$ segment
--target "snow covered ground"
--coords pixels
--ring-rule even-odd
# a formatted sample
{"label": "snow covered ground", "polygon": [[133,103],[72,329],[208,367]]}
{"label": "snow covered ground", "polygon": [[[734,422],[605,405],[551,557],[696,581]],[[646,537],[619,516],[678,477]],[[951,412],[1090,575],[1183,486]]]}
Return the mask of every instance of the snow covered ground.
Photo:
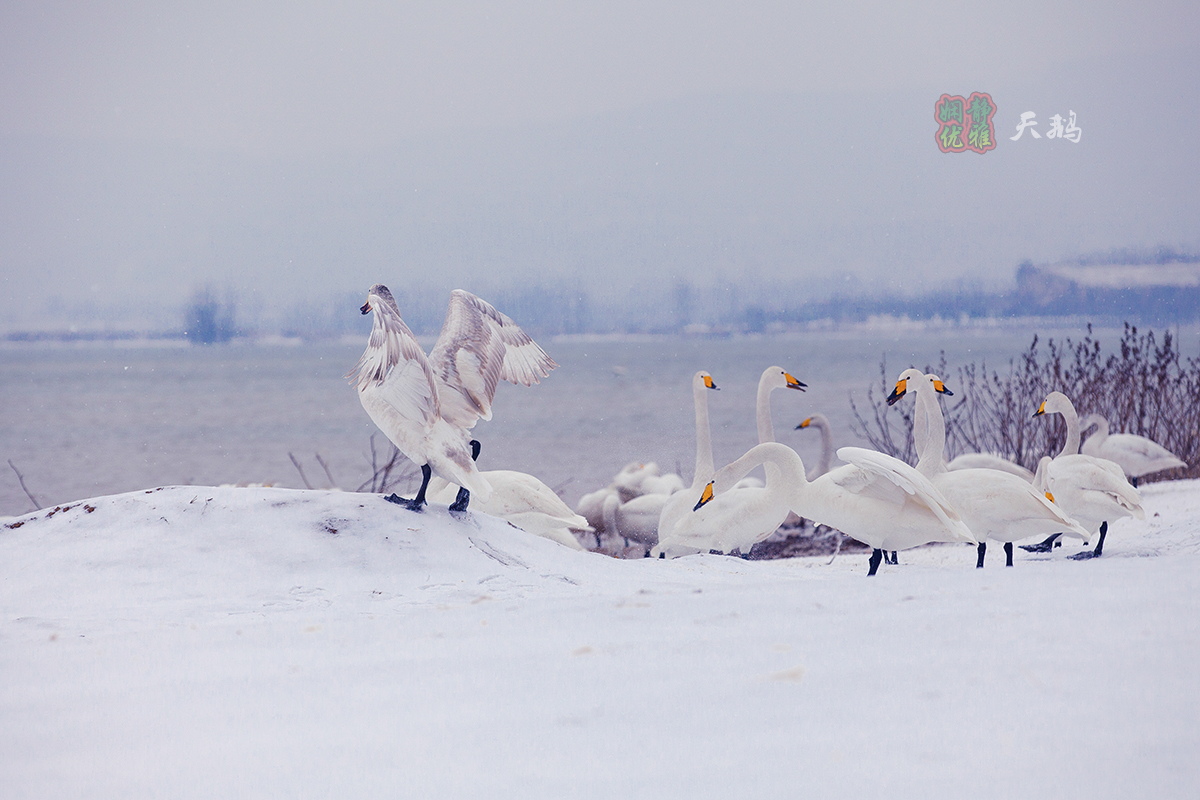
{"label": "snow covered ground", "polygon": [[1200,481],[1146,486],[1146,521],[1117,521],[1100,560],[1072,562],[1073,542],[1045,557],[1019,553],[1011,570],[996,545],[980,571],[971,546],[937,546],[901,553],[901,564],[866,579],[866,554],[753,563],[719,555],[629,562],[569,550],[478,514],[455,520],[442,508],[415,515],[370,495],[292,490],[174,487],[100,498],[7,520],[0,528],[0,785],[3,798],[422,797],[1196,797],[1200,785]]}

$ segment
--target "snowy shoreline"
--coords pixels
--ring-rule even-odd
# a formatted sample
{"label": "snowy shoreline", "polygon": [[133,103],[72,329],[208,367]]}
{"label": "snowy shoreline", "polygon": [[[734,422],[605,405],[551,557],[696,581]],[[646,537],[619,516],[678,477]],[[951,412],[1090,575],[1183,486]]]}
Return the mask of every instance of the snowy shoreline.
{"label": "snowy shoreline", "polygon": [[92,499],[30,514],[1,525],[0,780],[8,797],[471,796],[791,797],[798,791],[821,796],[1192,796],[1200,784],[1200,694],[1193,675],[1200,648],[1200,481],[1178,481],[1145,487],[1147,519],[1114,524],[1102,559],[1081,563],[1065,558],[1076,546],[975,571],[973,546],[913,549],[868,581],[865,555],[750,562],[718,555],[629,562],[573,551],[479,514],[456,520],[441,508],[414,515],[371,495],[300,490],[171,487]]}

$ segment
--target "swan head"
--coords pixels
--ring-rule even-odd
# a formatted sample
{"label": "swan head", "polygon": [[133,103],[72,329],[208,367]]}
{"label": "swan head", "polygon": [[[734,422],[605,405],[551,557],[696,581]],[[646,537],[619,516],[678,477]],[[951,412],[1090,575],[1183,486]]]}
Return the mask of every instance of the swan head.
{"label": "swan head", "polygon": [[1072,403],[1066,395],[1057,391],[1053,391],[1046,398],[1033,415],[1035,417],[1053,413],[1065,413],[1069,410],[1073,416],[1075,410]]}
{"label": "swan head", "polygon": [[360,308],[361,313],[365,315],[371,312],[374,308],[373,299],[378,303],[384,303],[398,311],[398,307],[392,295],[386,286],[381,283],[376,283],[368,290],[367,301]]}
{"label": "swan head", "polygon": [[796,389],[801,391],[805,390],[807,385],[796,378],[781,367],[777,366],[770,366],[764,371],[760,380],[760,385],[768,387],[772,389],[777,388],[781,388]]}
{"label": "swan head", "polygon": [[719,390],[719,387],[715,383],[711,375],[703,370],[695,374],[694,379],[694,385],[713,390]]}
{"label": "swan head", "polygon": [[953,396],[953,392],[946,387],[940,377],[934,374],[926,374],[924,377],[932,386],[935,392],[939,394],[944,394],[949,396]]}
{"label": "swan head", "polygon": [[709,502],[714,498],[713,485],[714,481],[710,481],[705,487],[705,488],[700,499],[693,508],[693,511],[697,511]]}
{"label": "swan head", "polygon": [[800,424],[796,426],[795,430],[805,429],[811,426],[819,429],[829,427],[828,419],[821,413],[816,413],[803,420]]}
{"label": "swan head", "polygon": [[914,368],[910,368],[903,371],[900,375],[897,380],[896,386],[886,399],[887,405],[892,406],[907,394],[909,381],[918,381],[923,380],[925,376],[918,370]]}

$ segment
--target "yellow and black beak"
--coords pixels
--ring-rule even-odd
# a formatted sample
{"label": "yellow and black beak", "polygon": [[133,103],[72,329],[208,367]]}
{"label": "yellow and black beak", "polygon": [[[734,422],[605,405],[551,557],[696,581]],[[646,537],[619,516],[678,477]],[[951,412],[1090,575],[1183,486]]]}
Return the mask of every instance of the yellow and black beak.
{"label": "yellow and black beak", "polygon": [[789,373],[785,372],[784,374],[787,388],[804,391],[807,385],[797,379]]}
{"label": "yellow and black beak", "polygon": [[370,313],[371,309],[370,305],[369,300],[360,307],[361,314],[364,315]]}
{"label": "yellow and black beak", "polygon": [[897,402],[905,395],[907,380],[905,379],[897,382],[896,386],[890,395],[886,399],[887,406],[892,406]]}
{"label": "yellow and black beak", "polygon": [[806,428],[810,425],[812,421],[812,416],[803,421],[798,425],[797,425],[795,429],[798,430]]}
{"label": "yellow and black beak", "polygon": [[1045,402],[1043,402],[1038,409],[1032,416],[1035,417],[1045,414]]}
{"label": "yellow and black beak", "polygon": [[713,482],[710,481],[705,488],[700,499],[694,507],[692,511],[696,511],[713,499]]}
{"label": "yellow and black beak", "polygon": [[933,383],[935,390],[939,393],[944,394],[949,396],[953,396],[953,392],[946,388],[944,384],[941,380],[934,380]]}
{"label": "yellow and black beak", "polygon": [[713,390],[719,390],[719,387],[716,385],[711,376],[707,375],[703,377],[703,381],[706,387]]}
{"label": "yellow and black beak", "polygon": [[1052,493],[1048,491],[1044,493],[1046,497],[1051,503],[1055,503],[1055,499]]}

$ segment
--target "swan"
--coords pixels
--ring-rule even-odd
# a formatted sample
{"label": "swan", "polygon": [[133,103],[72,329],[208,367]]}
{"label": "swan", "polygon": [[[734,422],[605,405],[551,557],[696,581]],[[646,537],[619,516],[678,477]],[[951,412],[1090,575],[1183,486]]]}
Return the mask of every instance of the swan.
{"label": "swan", "polygon": [[[770,403],[770,395],[775,389],[785,388],[805,391],[807,385],[797,379],[781,367],[777,366],[770,366],[762,372],[758,386],[756,401],[756,421],[759,443],[775,442],[775,438]],[[763,468],[769,471],[774,465],[768,461]]]}
{"label": "swan", "polygon": [[661,541],[675,526],[682,517],[690,512],[692,500],[711,479],[715,471],[707,399],[707,392],[719,390],[710,373],[703,370],[694,373],[692,381],[696,434],[696,456],[691,486],[672,495],[661,509],[657,525],[657,540]]}
{"label": "swan", "polygon": [[1126,433],[1110,434],[1108,419],[1098,414],[1090,414],[1081,422],[1081,432],[1094,426],[1098,429],[1082,445],[1081,450],[1083,454],[1110,460],[1119,465],[1134,487],[1141,476],[1169,469],[1187,467],[1186,463],[1165,448],[1147,437]]}
{"label": "swan", "polygon": [[619,496],[614,493],[605,498],[602,511],[605,532],[611,535],[634,541],[647,547],[654,545],[658,539],[658,523],[664,508],[671,496],[660,494],[648,494],[639,496],[627,502],[621,502]]}
{"label": "swan", "polygon": [[[477,499],[473,510],[499,517],[532,534],[553,540],[577,550],[583,549],[572,531],[593,532],[585,517],[574,513],[551,488],[532,475],[513,470],[489,470],[481,473],[493,489],[491,497],[485,502]],[[460,489],[440,476],[433,476],[427,488],[427,498],[435,502],[451,504],[457,499],[456,494]]]}
{"label": "swan", "polygon": [[915,393],[916,414],[926,418],[925,440],[916,470],[928,478],[958,512],[978,541],[977,568],[983,568],[987,539],[1003,542],[1007,566],[1013,566],[1013,542],[1031,536],[1068,531],[1083,539],[1088,538],[1088,532],[1024,479],[1004,471],[985,468],[948,471],[944,460],[945,422],[936,394],[950,394],[938,376],[910,369],[901,372],[894,390],[887,398],[887,403],[892,406],[910,391]]}
{"label": "swan", "polygon": [[[1041,458],[1033,486],[1040,491],[1049,492],[1059,506],[1090,533],[1101,529],[1102,537],[1107,531],[1107,523],[1121,517],[1130,516],[1140,519],[1144,518],[1140,494],[1126,479],[1120,466],[1109,460],[1078,453],[1080,437],[1078,418],[1071,401],[1062,393],[1056,391],[1050,393],[1033,416],[1037,417],[1052,413],[1062,413],[1067,423],[1067,440],[1058,456]],[[1052,536],[1040,544],[1022,547],[1035,553],[1049,551],[1057,537]]]}
{"label": "swan", "polygon": [[822,449],[820,459],[815,467],[809,470],[806,477],[811,481],[830,470],[834,450],[831,426],[827,418],[822,413],[816,413],[801,422],[795,429],[799,430],[812,428],[820,431]]}
{"label": "swan", "polygon": [[[697,504],[695,542],[728,542],[732,535],[728,529],[746,528],[784,507],[804,517],[836,529],[873,547],[868,576],[875,575],[885,550],[907,549],[935,541],[978,543],[962,519],[927,478],[908,465],[886,454],[855,447],[841,447],[836,455],[847,463],[809,482],[805,476],[803,461],[793,450],[779,443],[762,443],[716,473]],[[751,468],[769,462],[778,472],[778,479],[769,478],[765,490],[750,502],[721,507],[715,502]],[[714,506],[707,516],[704,511],[710,505]]]}
{"label": "swan", "polygon": [[391,494],[387,499],[416,512],[426,503],[426,490],[433,472],[465,489],[451,510],[465,510],[471,492],[486,503],[493,489],[475,467],[468,432],[479,419],[491,420],[491,406],[499,379],[529,386],[548,376],[557,364],[509,318],[481,299],[463,290],[452,290],[444,326],[428,358],[403,320],[391,292],[381,283],[370,288],[361,314],[374,313],[372,329],[366,349],[356,365],[345,377],[358,388],[360,401],[370,417],[403,454],[422,468],[422,485],[412,501]]}

